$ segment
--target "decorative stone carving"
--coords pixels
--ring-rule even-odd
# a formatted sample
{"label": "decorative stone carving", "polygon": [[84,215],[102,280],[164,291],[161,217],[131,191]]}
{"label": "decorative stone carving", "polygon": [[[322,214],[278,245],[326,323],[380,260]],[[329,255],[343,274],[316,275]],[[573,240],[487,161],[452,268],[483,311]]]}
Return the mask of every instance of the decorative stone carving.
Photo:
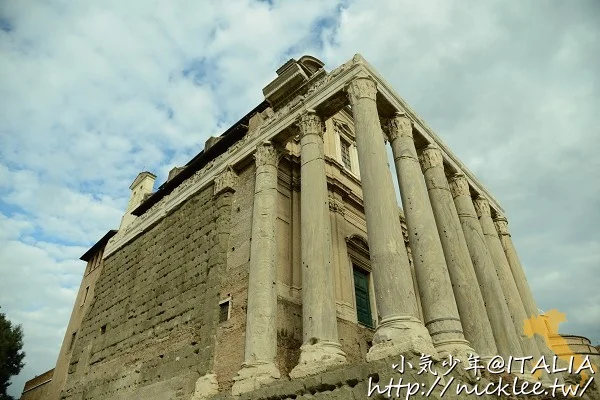
{"label": "decorative stone carving", "polygon": [[229,166],[215,178],[214,195],[218,195],[222,193],[227,191],[234,192],[237,181],[237,174],[233,170],[231,166]]}
{"label": "decorative stone carving", "polygon": [[474,200],[474,204],[477,215],[480,219],[483,216],[490,216],[491,218],[491,211],[488,200],[484,196],[480,195]]}
{"label": "decorative stone carving", "polygon": [[404,136],[408,137],[413,138],[412,133],[412,123],[409,117],[405,113],[401,112],[397,112],[393,118],[388,119],[387,134],[390,141],[392,141],[399,137],[403,137]]}
{"label": "decorative stone carving", "polygon": [[302,136],[311,134],[315,134],[323,138],[324,132],[324,125],[321,117],[313,110],[309,110],[299,116],[296,122],[299,129],[301,137]]}
{"label": "decorative stone carving", "polygon": [[329,209],[334,212],[341,214],[343,216],[345,213],[345,207],[344,203],[334,198],[329,197]]}
{"label": "decorative stone carving", "polygon": [[317,80],[313,83],[312,83],[307,92],[306,96],[310,95],[317,90],[333,80],[334,78],[342,73],[347,70],[348,70],[354,65],[362,61],[362,56],[356,54],[353,59],[347,62],[336,68],[326,75],[321,79]]}
{"label": "decorative stone carving", "polygon": [[451,192],[454,198],[461,196],[470,196],[469,184],[466,178],[463,174],[458,173],[453,175],[453,176],[449,178],[449,184]]}
{"label": "decorative stone carving", "polygon": [[276,148],[268,141],[263,143],[258,146],[254,155],[255,161],[257,166],[272,165],[277,166],[278,160],[280,155]]}
{"label": "decorative stone carving", "polygon": [[350,96],[352,104],[359,99],[364,98],[368,98],[372,100],[376,100],[377,88],[376,83],[372,77],[368,76],[358,77],[354,79],[346,86],[346,90]]}
{"label": "decorative stone carving", "polygon": [[443,158],[441,150],[437,146],[430,144],[423,151],[420,160],[424,170],[427,170],[433,167],[439,166],[443,166]]}
{"label": "decorative stone carving", "polygon": [[301,188],[301,178],[299,177],[292,177],[290,185],[291,185],[291,188],[293,191],[300,192]]}
{"label": "decorative stone carving", "polygon": [[507,219],[503,216],[500,215],[495,218],[494,219],[494,224],[499,235],[505,235],[510,236],[510,234],[508,228],[508,223]]}

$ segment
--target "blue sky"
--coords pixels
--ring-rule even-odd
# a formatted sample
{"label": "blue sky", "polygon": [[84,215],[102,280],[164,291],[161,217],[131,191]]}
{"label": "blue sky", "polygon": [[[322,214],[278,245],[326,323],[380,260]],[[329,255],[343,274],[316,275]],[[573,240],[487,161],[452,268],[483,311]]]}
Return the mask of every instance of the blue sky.
{"label": "blue sky", "polygon": [[451,1],[242,1],[91,1],[87,2],[3,0],[0,4],[0,111],[0,306],[11,320],[24,326],[26,366],[9,390],[16,396],[26,380],[53,367],[85,264],[77,259],[108,230],[117,227],[129,196],[128,186],[140,170],[154,171],[162,184],[170,168],[184,164],[202,149],[206,138],[219,134],[262,100],[262,88],[275,77],[275,70],[289,58],[310,54],[324,61],[329,70],[361,52],[496,196],[506,211],[511,231],[540,308],[566,311],[568,320],[561,330],[590,337],[596,345],[600,340],[600,244],[599,230],[600,134],[598,126],[600,51],[600,3],[593,1],[571,3],[556,1],[505,2]]}

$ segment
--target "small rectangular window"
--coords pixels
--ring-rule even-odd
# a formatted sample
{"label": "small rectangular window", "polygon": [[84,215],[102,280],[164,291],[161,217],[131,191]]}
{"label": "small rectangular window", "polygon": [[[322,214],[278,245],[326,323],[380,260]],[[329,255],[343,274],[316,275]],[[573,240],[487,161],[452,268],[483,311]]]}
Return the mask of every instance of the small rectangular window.
{"label": "small rectangular window", "polygon": [[77,331],[75,331],[74,333],[73,331],[71,338],[68,350],[71,351],[73,347],[76,337]]}
{"label": "small rectangular window", "polygon": [[228,320],[230,316],[230,299],[226,299],[228,300],[221,301],[219,305],[219,324]]}
{"label": "small rectangular window", "polygon": [[345,167],[350,170],[352,169],[350,154],[350,144],[346,141],[343,139],[340,140],[341,147],[341,151],[342,161]]}
{"label": "small rectangular window", "polygon": [[82,307],[84,305],[88,295],[89,290],[89,286],[87,287],[86,287],[83,298],[82,302],[80,306]]}

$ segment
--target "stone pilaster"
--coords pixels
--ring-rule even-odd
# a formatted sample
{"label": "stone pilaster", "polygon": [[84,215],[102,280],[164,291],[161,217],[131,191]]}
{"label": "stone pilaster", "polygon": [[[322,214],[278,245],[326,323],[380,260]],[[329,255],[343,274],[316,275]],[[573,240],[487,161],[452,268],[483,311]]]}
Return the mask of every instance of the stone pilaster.
{"label": "stone pilaster", "polygon": [[256,169],[252,227],[252,238],[250,256],[246,331],[245,342],[245,360],[234,381],[232,392],[235,395],[256,389],[280,377],[280,373],[275,363],[277,348],[276,315],[277,305],[276,270],[276,240],[275,236],[276,218],[278,151],[267,141],[257,147],[255,154]]}
{"label": "stone pilaster", "polygon": [[521,343],[521,347],[526,356],[532,356],[534,360],[538,360],[541,354],[534,339],[526,336],[524,332],[524,326],[527,316],[525,309],[512,274],[505,254],[492,219],[489,203],[485,197],[480,195],[474,201],[475,209],[480,222],[487,246],[494,262],[495,268],[512,320]]}
{"label": "stone pilaster", "polygon": [[498,353],[493,334],[468,248],[444,170],[442,154],[438,147],[430,145],[423,150],[421,159],[425,180],[445,258],[461,320],[465,337],[484,360],[490,359]]}
{"label": "stone pilaster", "polygon": [[474,269],[486,307],[486,311],[490,322],[499,354],[506,360],[510,356],[523,356],[523,351],[504,296],[500,282],[496,273],[493,259],[487,247],[482,228],[478,220],[470,193],[468,182],[462,173],[450,177],[449,184],[471,259],[473,263]]}
{"label": "stone pilaster", "polygon": [[371,77],[363,76],[356,78],[348,84],[347,88],[354,118],[359,163],[373,277],[378,313],[381,318],[373,338],[373,344],[367,356],[367,360],[375,360],[398,354],[429,354],[435,357],[437,353],[432,344],[431,337],[419,318],[409,263],[402,236],[400,222],[396,216],[398,208],[391,175],[387,161],[387,156],[376,104],[377,86]]}
{"label": "stone pilaster", "polygon": [[465,339],[441,243],[413,139],[411,121],[406,115],[399,113],[389,120],[388,135],[392,150],[409,237],[424,316],[425,324],[429,331],[435,347],[439,354],[444,357],[451,354],[465,360],[475,352]]}
{"label": "stone pilaster", "polygon": [[[220,277],[226,276],[225,272],[227,267],[227,256],[231,223],[231,209],[233,198],[236,188],[238,176],[234,171],[231,166],[227,166],[215,179],[214,184],[214,197],[217,237],[217,241],[215,245],[215,253],[217,269],[215,273]],[[199,400],[218,392],[218,384],[214,359],[209,359],[209,372],[197,379],[193,400]],[[226,282],[221,279],[221,293]],[[215,317],[215,330],[217,323]],[[218,347],[216,351],[220,350]]]}
{"label": "stone pilaster", "polygon": [[324,149],[323,141],[324,127],[321,118],[312,110],[302,114],[298,121],[301,137],[301,242],[302,276],[303,343],[298,365],[290,372],[290,377],[297,378],[322,372],[331,366],[346,362],[346,357],[338,341],[335,294],[334,289],[334,277],[331,254],[331,231],[326,177],[325,172]]}

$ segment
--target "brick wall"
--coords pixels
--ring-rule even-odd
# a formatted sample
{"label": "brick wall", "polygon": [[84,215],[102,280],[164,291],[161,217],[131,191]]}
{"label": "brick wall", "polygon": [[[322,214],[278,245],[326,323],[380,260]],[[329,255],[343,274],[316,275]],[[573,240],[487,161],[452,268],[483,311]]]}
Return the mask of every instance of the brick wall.
{"label": "brick wall", "polygon": [[193,196],[150,229],[107,258],[97,284],[93,303],[82,324],[81,333],[74,348],[65,389],[62,394],[63,399],[107,399],[116,398],[174,399],[191,397],[196,379],[210,370],[214,354],[215,336],[219,310],[221,269],[225,261],[224,248],[219,245],[219,235],[226,233],[216,228],[219,208],[225,207],[220,199],[214,199],[212,186]]}

